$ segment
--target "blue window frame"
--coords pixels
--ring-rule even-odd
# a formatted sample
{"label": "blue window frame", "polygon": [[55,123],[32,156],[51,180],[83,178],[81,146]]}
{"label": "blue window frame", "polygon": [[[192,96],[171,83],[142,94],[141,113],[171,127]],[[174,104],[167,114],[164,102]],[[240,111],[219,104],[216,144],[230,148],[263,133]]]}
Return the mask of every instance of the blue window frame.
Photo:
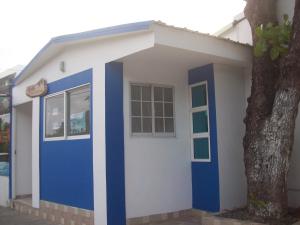
{"label": "blue window frame", "polygon": [[207,162],[211,162],[210,143],[209,121],[208,92],[207,87],[208,89],[207,80],[190,86],[191,111],[191,126],[192,128],[191,133],[192,133],[191,137],[192,157],[192,161]]}

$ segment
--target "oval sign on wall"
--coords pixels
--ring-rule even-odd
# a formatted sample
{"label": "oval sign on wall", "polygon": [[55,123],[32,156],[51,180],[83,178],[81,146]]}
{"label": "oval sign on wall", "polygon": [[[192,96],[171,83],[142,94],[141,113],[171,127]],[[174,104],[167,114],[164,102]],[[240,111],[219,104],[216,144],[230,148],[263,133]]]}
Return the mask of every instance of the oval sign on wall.
{"label": "oval sign on wall", "polygon": [[26,90],[26,95],[30,97],[34,97],[46,95],[48,90],[47,81],[43,79],[42,78],[39,82],[33,85],[27,87]]}

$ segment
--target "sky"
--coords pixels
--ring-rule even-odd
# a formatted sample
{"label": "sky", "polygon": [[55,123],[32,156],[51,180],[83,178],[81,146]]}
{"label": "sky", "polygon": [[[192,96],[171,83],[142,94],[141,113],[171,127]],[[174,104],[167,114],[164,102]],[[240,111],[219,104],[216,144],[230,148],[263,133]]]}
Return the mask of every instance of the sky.
{"label": "sky", "polygon": [[26,65],[34,56],[52,37],[72,33],[116,25],[134,22],[150,20],[159,20],[168,24],[180,27],[184,27],[206,33],[213,33],[233,20],[233,17],[243,11],[245,4],[245,0],[140,0],[2,0],[0,4],[0,72],[6,69],[19,64]]}

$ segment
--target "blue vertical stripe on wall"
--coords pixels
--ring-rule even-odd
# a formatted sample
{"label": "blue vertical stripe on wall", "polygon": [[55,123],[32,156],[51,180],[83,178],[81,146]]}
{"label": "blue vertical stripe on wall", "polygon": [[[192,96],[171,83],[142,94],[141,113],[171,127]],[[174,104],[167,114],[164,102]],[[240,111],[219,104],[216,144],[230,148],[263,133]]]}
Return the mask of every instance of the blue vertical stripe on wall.
{"label": "blue vertical stripe on wall", "polygon": [[192,162],[192,186],[193,208],[213,212],[218,212],[220,209],[219,182],[218,161],[217,136],[216,114],[215,99],[214,76],[213,65],[209,64],[201,67],[190,70],[188,75],[188,79],[189,85],[195,84],[203,81],[207,81],[208,87],[208,96],[209,112],[210,138],[211,162]]}
{"label": "blue vertical stripe on wall", "polygon": [[[90,139],[48,141],[44,141],[43,133],[44,125],[44,97],[42,97],[40,103],[40,117],[41,121],[40,126],[40,199],[48,201],[85,209],[93,210],[94,206],[93,191],[93,153],[92,145],[93,141],[92,128],[92,104],[90,104]],[[92,69],[90,69],[67,77],[48,84],[48,94],[51,94],[78,86],[90,83],[90,95],[92,100],[92,79],[93,73]]]}
{"label": "blue vertical stripe on wall", "polygon": [[124,132],[123,109],[123,64],[118,62],[113,62],[105,64],[105,111],[106,133],[106,171],[107,193],[107,225],[126,225],[125,193],[124,150]]}

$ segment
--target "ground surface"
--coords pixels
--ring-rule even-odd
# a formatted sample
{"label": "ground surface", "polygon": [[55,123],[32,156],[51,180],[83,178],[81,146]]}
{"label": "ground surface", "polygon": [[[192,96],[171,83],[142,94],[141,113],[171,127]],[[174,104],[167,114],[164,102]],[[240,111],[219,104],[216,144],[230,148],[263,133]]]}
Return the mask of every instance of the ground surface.
{"label": "ground surface", "polygon": [[256,222],[265,224],[276,225],[292,225],[297,222],[299,221],[300,217],[297,216],[297,210],[293,210],[293,212],[289,212],[289,214],[285,217],[280,220],[272,219],[264,219],[256,217],[249,215],[246,209],[238,209],[236,210],[228,211],[220,215],[221,217],[230,218],[241,220],[253,221]]}
{"label": "ground surface", "polygon": [[[54,225],[35,217],[32,217],[18,214],[16,211],[9,208],[0,207],[0,225]],[[152,224],[150,225],[199,225],[201,224],[198,218],[187,217],[185,218],[178,219],[176,220],[168,221]]]}
{"label": "ground surface", "polygon": [[151,225],[201,225],[199,218],[189,217],[183,217],[185,218],[181,218],[174,220],[167,221],[163,222],[155,223],[151,223]]}
{"label": "ground surface", "polygon": [[8,208],[0,207],[0,225],[50,225],[50,223],[48,223],[45,221],[35,217],[30,217],[25,215],[21,215],[16,212],[15,210]]}

